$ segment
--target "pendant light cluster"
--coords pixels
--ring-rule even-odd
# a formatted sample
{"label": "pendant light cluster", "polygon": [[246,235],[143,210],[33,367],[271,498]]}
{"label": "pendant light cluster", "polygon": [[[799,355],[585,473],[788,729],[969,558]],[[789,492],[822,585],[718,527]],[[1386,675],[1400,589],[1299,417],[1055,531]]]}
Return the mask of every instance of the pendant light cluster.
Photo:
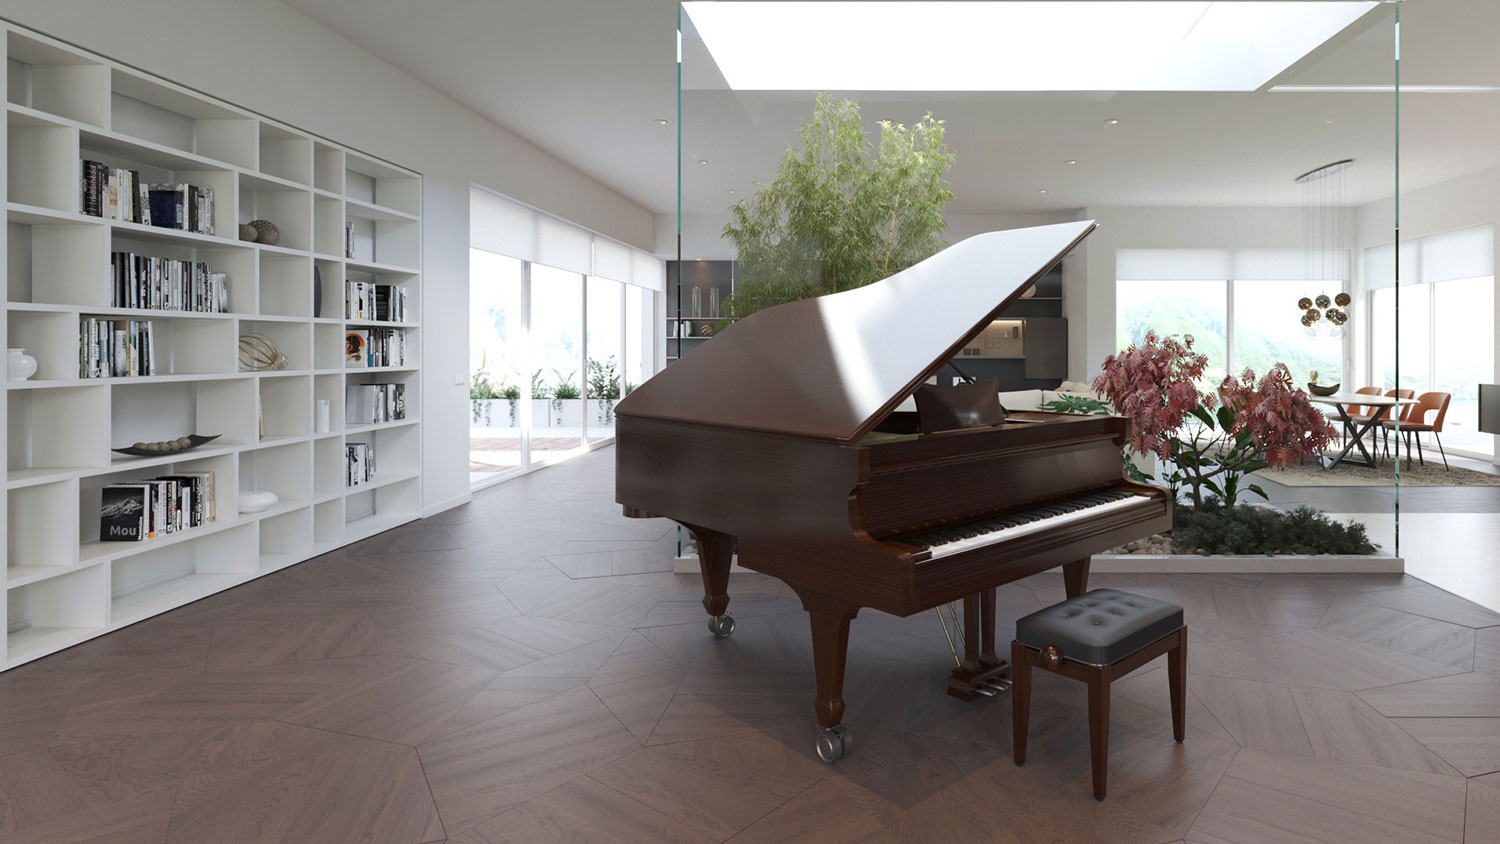
{"label": "pendant light cluster", "polygon": [[[1319,167],[1296,177],[1295,182],[1303,187],[1303,215],[1306,263],[1305,277],[1320,289],[1316,296],[1299,298],[1297,305],[1304,331],[1310,337],[1318,336],[1321,325],[1328,336],[1338,338],[1345,336],[1352,297],[1341,289],[1346,285],[1352,239],[1345,201],[1344,173],[1353,163],[1353,159],[1345,159]],[[1331,287],[1338,291],[1331,298],[1325,291]]]}

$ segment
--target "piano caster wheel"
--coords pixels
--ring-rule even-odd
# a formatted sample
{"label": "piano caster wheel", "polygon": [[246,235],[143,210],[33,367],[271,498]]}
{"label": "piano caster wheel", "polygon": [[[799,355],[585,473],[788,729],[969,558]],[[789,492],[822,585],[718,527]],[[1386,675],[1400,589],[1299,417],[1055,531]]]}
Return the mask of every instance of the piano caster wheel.
{"label": "piano caster wheel", "polygon": [[831,764],[851,753],[853,749],[853,742],[852,735],[847,727],[843,725],[838,725],[830,729],[820,729],[821,733],[816,741],[815,747],[817,755],[823,763]]}
{"label": "piano caster wheel", "polygon": [[717,638],[727,638],[734,632],[735,626],[734,618],[730,614],[726,613],[724,614],[710,617],[708,621],[708,628]]}

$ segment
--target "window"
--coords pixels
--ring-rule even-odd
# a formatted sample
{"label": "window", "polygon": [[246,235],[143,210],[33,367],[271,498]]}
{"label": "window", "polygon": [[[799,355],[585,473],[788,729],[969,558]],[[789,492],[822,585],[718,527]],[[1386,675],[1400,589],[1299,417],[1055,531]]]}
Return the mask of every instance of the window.
{"label": "window", "polygon": [[587,439],[591,444],[614,435],[614,405],[621,397],[622,329],[622,283],[604,278],[588,277],[587,285],[586,350],[587,354],[586,407]]}
{"label": "window", "polygon": [[523,466],[521,413],[525,387],[526,338],[523,303],[523,262],[477,249],[470,249],[470,322],[471,426],[470,464],[471,482],[483,482],[497,474]]}
{"label": "window", "polygon": [[1226,281],[1118,281],[1116,347],[1140,343],[1149,330],[1161,335],[1192,335],[1195,340],[1194,350],[1209,357],[1201,388],[1213,389],[1228,375],[1237,375],[1248,367],[1261,377],[1276,363],[1285,364],[1298,385],[1306,381],[1313,370],[1324,383],[1340,382],[1348,338],[1329,335],[1326,323],[1320,323],[1311,337],[1297,319],[1294,306],[1299,297],[1317,294],[1325,283],[1299,280],[1236,280]]}
{"label": "window", "polygon": [[1202,385],[1205,390],[1217,385],[1227,375],[1228,349],[1226,281],[1119,281],[1117,291],[1117,318],[1116,345],[1118,350],[1141,343],[1148,331],[1155,331],[1159,336],[1190,335],[1195,339],[1194,350],[1209,357]]}

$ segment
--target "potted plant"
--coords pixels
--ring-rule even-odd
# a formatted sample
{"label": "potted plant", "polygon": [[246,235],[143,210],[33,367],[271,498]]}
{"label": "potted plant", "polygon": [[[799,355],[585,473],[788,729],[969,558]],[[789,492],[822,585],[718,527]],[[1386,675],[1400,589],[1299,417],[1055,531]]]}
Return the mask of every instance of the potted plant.
{"label": "potted plant", "polygon": [[565,375],[559,370],[553,369],[556,380],[551,392],[552,426],[571,428],[581,428],[582,417],[581,392],[576,380],[577,371],[574,370]]}
{"label": "potted plant", "polygon": [[775,180],[756,193],[730,207],[732,219],[722,231],[734,248],[742,279],[722,307],[721,326],[772,305],[863,286],[887,277],[945,248],[943,209],[953,197],[945,176],[956,157],[944,143],[945,124],[929,114],[910,126],[880,120],[873,143],[855,102],[820,94],[813,117],[800,128],[801,148],[788,147],[781,160]]}
{"label": "potted plant", "polygon": [[611,355],[604,362],[591,358],[588,362],[588,371],[587,386],[588,400],[587,407],[591,424],[598,424],[605,427],[613,427],[614,404],[620,397],[620,382],[616,357]]}
{"label": "potted plant", "polygon": [[470,385],[471,415],[472,424],[476,427],[490,427],[494,401],[498,396],[494,385],[488,374],[482,371],[472,373]]}

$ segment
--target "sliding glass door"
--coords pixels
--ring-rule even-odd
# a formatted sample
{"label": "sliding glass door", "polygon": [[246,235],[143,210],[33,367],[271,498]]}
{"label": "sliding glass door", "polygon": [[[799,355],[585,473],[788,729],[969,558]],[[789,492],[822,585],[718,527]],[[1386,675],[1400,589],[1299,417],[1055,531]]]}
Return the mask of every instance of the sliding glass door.
{"label": "sliding glass door", "polygon": [[470,252],[470,467],[471,483],[482,483],[505,472],[518,470],[524,465],[525,433],[522,416],[526,377],[526,310],[524,306],[524,262],[474,248]]}
{"label": "sliding glass door", "polygon": [[532,415],[531,455],[533,464],[548,464],[571,455],[582,449],[584,417],[583,405],[584,277],[580,274],[531,263],[530,328]]}
{"label": "sliding glass door", "polygon": [[614,436],[614,406],[621,396],[623,291],[624,285],[616,281],[592,276],[587,279],[586,348],[587,364],[585,422],[587,443],[592,444]]}

